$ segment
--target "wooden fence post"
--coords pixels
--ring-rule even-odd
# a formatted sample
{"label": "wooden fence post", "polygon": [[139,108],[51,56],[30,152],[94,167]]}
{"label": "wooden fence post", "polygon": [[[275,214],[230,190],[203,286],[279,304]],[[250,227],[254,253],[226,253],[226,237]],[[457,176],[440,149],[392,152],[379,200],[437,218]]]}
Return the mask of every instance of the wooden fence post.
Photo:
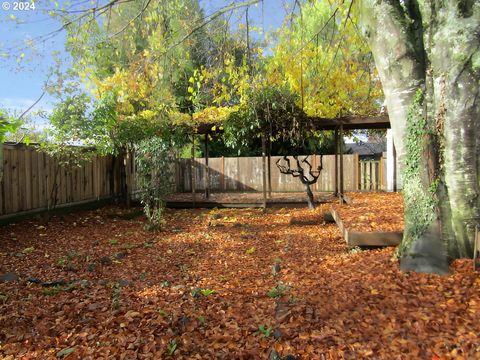
{"label": "wooden fence post", "polygon": [[343,154],[343,150],[344,152],[343,145],[343,124],[340,124],[339,137],[340,158],[340,182],[339,191],[341,196],[340,197],[340,203],[343,204],[344,186],[344,173]]}
{"label": "wooden fence post", "polygon": [[269,137],[268,141],[267,154],[267,158],[268,176],[268,198],[271,198],[272,194],[272,190],[271,173],[271,141]]}
{"label": "wooden fence post", "polygon": [[354,158],[355,173],[354,180],[355,181],[354,188],[355,190],[359,190],[359,186],[360,180],[359,178],[360,168],[359,154],[357,153]]}
{"label": "wooden fence post", "polygon": [[131,207],[131,160],[132,162],[131,155],[131,151],[127,149],[125,156],[125,179],[126,185],[125,183],[126,191],[126,203],[127,207]]}
{"label": "wooden fence post", "polygon": [[209,200],[210,192],[210,181],[209,160],[209,149],[208,145],[209,141],[209,133],[205,134],[205,178],[204,182],[205,188],[205,198]]}
{"label": "wooden fence post", "polygon": [[226,191],[225,176],[225,158],[223,155],[221,158],[220,173],[221,191],[224,192]]}
{"label": "wooden fence post", "polygon": [[385,171],[384,166],[385,168],[385,161],[382,152],[382,156],[380,159],[380,186],[381,190],[386,190],[386,186]]}
{"label": "wooden fence post", "polygon": [[334,162],[335,160],[334,169],[334,196],[337,196],[338,194],[338,130],[336,127],[334,137],[335,157]]}
{"label": "wooden fence post", "polygon": [[267,191],[266,186],[267,188],[266,169],[266,146],[265,135],[262,135],[262,176],[263,204],[263,208],[266,209],[267,203]]}
{"label": "wooden fence post", "polygon": [[195,134],[192,134],[192,138],[191,159],[191,185],[192,199],[192,203],[193,207],[195,207],[196,201],[196,176],[195,169],[196,171],[195,164]]}

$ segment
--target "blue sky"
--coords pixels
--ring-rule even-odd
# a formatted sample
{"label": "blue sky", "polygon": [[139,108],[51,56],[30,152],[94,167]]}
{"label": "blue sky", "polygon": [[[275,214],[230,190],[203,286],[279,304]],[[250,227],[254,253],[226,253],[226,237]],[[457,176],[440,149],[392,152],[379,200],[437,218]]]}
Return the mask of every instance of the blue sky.
{"label": "blue sky", "polygon": [[[25,52],[25,57],[18,63],[17,58],[23,53],[22,49],[29,40],[48,33],[58,28],[60,24],[41,13],[41,8],[46,9],[47,7],[38,3],[35,10],[24,11],[0,10],[0,53],[8,52],[16,55],[9,58],[0,60],[0,102],[0,107],[18,110],[24,110],[34,102],[42,93],[42,87],[52,62],[51,54],[53,49],[63,49],[64,34],[61,34],[44,44],[37,42],[37,49],[35,55]],[[51,105],[47,104],[51,101],[47,95],[39,105],[48,109]],[[10,19],[12,15],[24,23],[19,24],[15,21]]]}
{"label": "blue sky", "polygon": [[[0,9],[0,54],[7,52],[14,55],[7,59],[0,59],[0,107],[22,112],[37,100],[43,91],[43,86],[47,78],[49,69],[53,64],[52,51],[57,50],[66,58],[67,56],[63,50],[63,44],[66,37],[63,31],[43,43],[36,40],[60,28],[59,22],[49,17],[45,12],[54,8],[53,1],[45,0],[35,0],[35,10],[16,11],[12,9],[14,0],[2,0],[2,4],[6,2],[11,6],[10,10]],[[291,4],[294,0],[263,0],[263,3],[250,7],[249,14],[251,25],[262,27],[264,26],[267,31],[274,30],[280,26],[285,16],[285,4]],[[207,15],[231,3],[231,0],[199,0],[205,11]],[[55,100],[46,94],[35,107],[36,111],[42,109],[47,111],[51,109]],[[17,59],[22,55],[22,49],[30,38],[37,47],[35,55],[28,51],[24,52],[24,56],[19,63]],[[238,17],[233,26],[240,21],[244,22],[244,8],[235,12]],[[11,20],[11,15],[15,16],[16,20]],[[72,2],[86,2],[76,0]],[[239,4],[243,0],[236,0]]]}

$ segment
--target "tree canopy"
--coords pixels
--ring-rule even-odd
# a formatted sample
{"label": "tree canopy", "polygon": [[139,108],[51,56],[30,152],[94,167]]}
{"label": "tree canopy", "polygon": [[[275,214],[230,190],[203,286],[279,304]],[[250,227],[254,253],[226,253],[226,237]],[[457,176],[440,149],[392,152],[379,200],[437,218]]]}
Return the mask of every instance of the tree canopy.
{"label": "tree canopy", "polygon": [[226,131],[222,141],[227,146],[243,148],[261,132],[268,132],[271,141],[290,142],[289,148],[307,144],[322,137],[318,134],[306,133],[302,127],[302,119],[308,116],[332,117],[353,114],[367,115],[378,111],[382,95],[370,52],[360,35],[348,3],[331,5],[321,1],[313,1],[297,6],[280,30],[268,37],[259,37],[263,30],[248,24],[235,29],[228,22],[232,11],[239,8],[248,9],[255,1],[230,5],[210,16],[206,15],[197,0],[179,0],[166,2],[115,2],[80,16],[66,12],[52,12],[65,24],[67,31],[66,48],[74,60],[72,68],[58,76],[60,103],[50,118],[53,125],[61,130],[63,136],[82,139],[106,151],[112,151],[128,144],[132,145],[155,134],[166,126],[193,130],[200,123],[216,123]]}

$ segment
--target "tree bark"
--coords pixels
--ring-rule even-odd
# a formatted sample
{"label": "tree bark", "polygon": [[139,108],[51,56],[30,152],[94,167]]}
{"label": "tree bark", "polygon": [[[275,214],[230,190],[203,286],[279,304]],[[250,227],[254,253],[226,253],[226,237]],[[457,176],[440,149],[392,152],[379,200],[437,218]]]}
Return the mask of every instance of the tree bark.
{"label": "tree bark", "polygon": [[[362,0],[361,5],[361,17],[367,39],[371,48],[384,92],[393,135],[397,153],[397,175],[402,173],[406,149],[404,144],[406,121],[408,109],[412,102],[417,89],[425,83],[425,58],[421,33],[418,27],[418,21],[409,26],[398,1]],[[397,184],[400,189],[402,185],[401,176],[397,176]]]}
{"label": "tree bark", "polygon": [[315,209],[316,208],[315,203],[314,196],[309,183],[306,183],[305,185],[307,196],[308,207],[311,209]]}
{"label": "tree bark", "polygon": [[428,102],[432,110],[428,114],[435,122],[440,133],[439,140],[441,166],[444,168],[446,191],[442,199],[442,210],[450,219],[444,219],[444,234],[447,241],[449,255],[451,259],[473,256],[473,242],[475,225],[480,221],[480,111],[479,104],[480,66],[480,6],[479,2],[457,1],[438,2],[431,0],[424,3],[423,12],[429,14],[430,33],[428,37],[432,95]]}
{"label": "tree bark", "polygon": [[445,1],[427,0],[420,2],[413,0],[398,1],[364,0],[360,6],[365,31],[373,52],[385,94],[402,175],[405,204],[405,230],[400,252],[402,269],[426,272],[444,273],[448,271],[448,262],[457,258],[472,256],[475,224],[480,221],[480,123],[479,118],[480,50],[480,3],[472,1]]}

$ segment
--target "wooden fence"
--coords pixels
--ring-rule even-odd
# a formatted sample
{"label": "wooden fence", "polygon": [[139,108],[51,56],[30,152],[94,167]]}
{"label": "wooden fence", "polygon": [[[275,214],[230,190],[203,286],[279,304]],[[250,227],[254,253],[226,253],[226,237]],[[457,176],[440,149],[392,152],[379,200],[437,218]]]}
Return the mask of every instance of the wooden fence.
{"label": "wooden fence", "polygon": [[[52,207],[103,199],[121,194],[119,161],[111,156],[102,157],[98,156],[79,167],[73,167],[59,166],[58,161],[43,152],[37,151],[36,147],[29,147],[22,145],[4,145],[3,158],[3,178],[0,184],[0,215],[4,215],[39,209],[48,209]],[[133,169],[130,159],[127,163],[127,181],[134,178],[131,173]]]}
{"label": "wooden fence", "polygon": [[[102,157],[98,156],[79,167],[71,167],[59,166],[58,161],[32,146],[4,144],[3,157],[3,178],[0,184],[0,216],[24,212],[32,210],[49,209],[53,207],[110,198],[121,195],[121,181],[122,177],[120,160],[110,156]],[[210,190],[218,192],[241,191],[262,191],[262,157],[242,157],[230,158],[209,158]],[[344,187],[345,191],[360,190],[385,190],[385,178],[384,161],[360,161],[357,155],[344,155]],[[275,163],[282,157],[272,156],[271,161],[271,181],[272,191],[282,192],[297,191],[305,191],[298,178],[280,173]],[[324,155],[323,160],[323,169],[317,182],[313,187],[313,191],[333,191],[335,186],[335,155]],[[191,159],[178,159],[176,166],[176,187],[179,192],[191,192]],[[195,159],[195,188],[199,191],[204,190],[206,174],[205,159]],[[127,189],[131,193],[135,191],[135,166],[132,158],[127,158],[125,165]],[[310,160],[315,169],[320,163],[320,155],[311,155]]]}
{"label": "wooden fence", "polygon": [[[219,192],[240,191],[262,191],[262,157],[238,157],[232,158],[222,157],[220,158],[209,158],[209,187],[211,191]],[[345,191],[366,190],[385,190],[386,184],[384,165],[384,161],[360,161],[358,155],[343,155],[344,167],[344,187]],[[280,192],[299,191],[305,191],[299,179],[289,175],[281,174],[275,163],[281,157],[271,156],[271,183],[272,191]],[[335,155],[323,155],[323,169],[317,182],[313,187],[313,191],[334,191],[335,185]],[[177,163],[176,182],[178,192],[191,192],[191,178],[192,164],[190,159],[178,159]],[[198,192],[205,189],[206,170],[204,158],[195,160],[194,164],[195,170],[195,187]],[[315,169],[320,163],[320,155],[310,155],[310,161]]]}
{"label": "wooden fence", "polygon": [[382,159],[380,160],[369,160],[359,161],[358,164],[359,168],[358,172],[359,176],[358,181],[358,190],[386,190],[386,162]]}

